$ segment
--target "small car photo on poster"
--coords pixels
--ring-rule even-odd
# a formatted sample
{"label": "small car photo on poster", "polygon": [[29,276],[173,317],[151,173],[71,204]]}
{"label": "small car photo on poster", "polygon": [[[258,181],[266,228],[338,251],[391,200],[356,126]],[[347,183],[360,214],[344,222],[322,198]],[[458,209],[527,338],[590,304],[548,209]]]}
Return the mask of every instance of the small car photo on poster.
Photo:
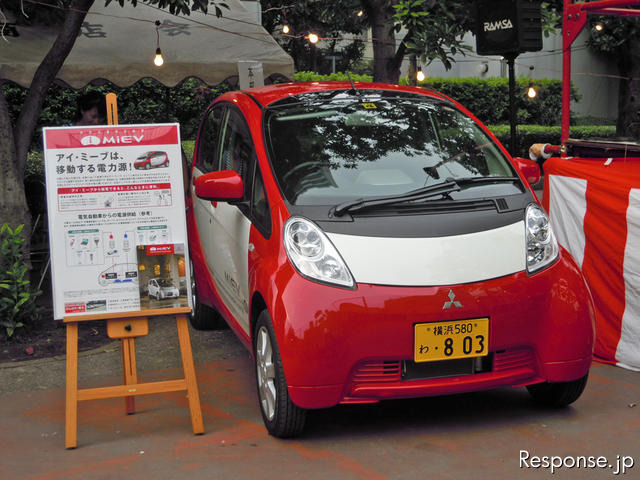
{"label": "small car photo on poster", "polygon": [[140,296],[140,309],[172,308],[188,306],[188,298],[187,294],[184,244],[155,244],[153,245],[138,245],[137,250]]}

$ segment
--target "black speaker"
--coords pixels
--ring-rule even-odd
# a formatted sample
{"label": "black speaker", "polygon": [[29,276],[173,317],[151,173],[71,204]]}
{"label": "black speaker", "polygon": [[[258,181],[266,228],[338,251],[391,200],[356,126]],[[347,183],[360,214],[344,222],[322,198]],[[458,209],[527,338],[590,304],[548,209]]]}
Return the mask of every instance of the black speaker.
{"label": "black speaker", "polygon": [[476,50],[479,55],[495,55],[516,54],[529,51],[537,51],[542,49],[542,16],[540,0],[476,0],[477,15],[476,38]]}

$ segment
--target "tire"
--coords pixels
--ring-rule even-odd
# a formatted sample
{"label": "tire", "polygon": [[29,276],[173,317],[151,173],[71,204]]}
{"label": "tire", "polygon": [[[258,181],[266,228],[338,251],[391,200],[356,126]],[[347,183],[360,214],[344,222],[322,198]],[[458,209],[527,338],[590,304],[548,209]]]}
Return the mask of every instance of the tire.
{"label": "tire", "polygon": [[197,290],[197,286],[195,282],[195,276],[192,262],[191,264],[191,279],[192,305],[193,305],[190,317],[190,324],[197,330],[219,330],[229,328],[221,315],[213,308],[200,302],[199,296]]}
{"label": "tire", "polygon": [[530,385],[526,387],[530,394],[537,403],[547,407],[558,408],[567,406],[577,400],[583,392],[587,384],[588,374],[583,377],[573,381],[552,383],[547,382],[538,384]]}
{"label": "tire", "polygon": [[150,163],[146,163],[144,167],[145,171],[146,170],[150,169]]}
{"label": "tire", "polygon": [[303,431],[306,415],[306,410],[296,406],[290,398],[279,351],[269,313],[265,310],[260,313],[256,323],[253,338],[253,351],[256,373],[256,383],[259,403],[264,423],[270,435],[279,438],[290,438],[298,436]]}

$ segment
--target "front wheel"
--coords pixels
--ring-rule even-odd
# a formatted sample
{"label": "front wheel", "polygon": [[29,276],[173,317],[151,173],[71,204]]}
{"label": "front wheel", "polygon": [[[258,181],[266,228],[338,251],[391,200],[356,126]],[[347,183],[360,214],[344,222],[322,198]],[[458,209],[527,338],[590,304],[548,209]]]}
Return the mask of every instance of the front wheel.
{"label": "front wheel", "polygon": [[265,310],[260,313],[255,326],[253,341],[253,351],[255,364],[258,395],[263,421],[270,435],[280,438],[289,438],[297,436],[303,431],[306,414],[305,410],[293,404],[289,395],[281,359],[269,313]]}
{"label": "front wheel", "polygon": [[537,384],[527,386],[527,390],[536,402],[544,406],[557,408],[566,406],[577,400],[583,392],[587,384],[588,374],[583,377],[573,381],[552,383],[548,382]]}

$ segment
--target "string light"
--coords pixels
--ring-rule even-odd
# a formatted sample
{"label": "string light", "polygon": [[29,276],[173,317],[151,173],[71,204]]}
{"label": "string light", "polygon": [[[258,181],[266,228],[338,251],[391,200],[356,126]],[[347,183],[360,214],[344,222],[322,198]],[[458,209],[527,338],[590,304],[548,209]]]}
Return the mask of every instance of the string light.
{"label": "string light", "polygon": [[157,67],[161,67],[164,63],[164,61],[159,44],[159,28],[161,24],[160,20],[156,20],[155,23],[156,27],[157,39],[157,44],[156,53],[153,62]]}
{"label": "string light", "polygon": [[527,96],[531,99],[535,98],[537,96],[537,92],[535,88],[532,83],[530,83],[527,92]]}
{"label": "string light", "polygon": [[601,23],[597,23],[594,27],[595,30],[599,32],[603,30],[604,28],[603,24]]}
{"label": "string light", "polygon": [[532,79],[532,75],[534,68],[532,64],[529,68],[529,74],[530,80],[529,85],[527,90],[527,94],[528,98],[532,99],[536,97],[537,96],[537,92],[533,84]]}
{"label": "string light", "polygon": [[282,13],[284,21],[284,24],[282,28],[282,32],[285,34],[289,34],[290,30],[290,26],[289,28],[286,12],[286,9],[282,9]]}
{"label": "string light", "polygon": [[363,10],[359,10],[357,13],[358,18],[359,17],[362,17],[364,13]]}
{"label": "string light", "polygon": [[308,37],[307,37],[310,43],[314,44],[318,43],[319,39],[318,35],[314,33],[309,33]]}
{"label": "string light", "polygon": [[[48,4],[38,0],[22,0],[26,3],[37,5],[47,8],[51,8],[64,11],[70,11],[79,12],[89,15],[106,17],[129,21],[144,22],[151,22],[150,20],[111,14],[107,14],[100,12],[94,12],[57,5]],[[204,28],[229,34],[249,38],[253,41],[257,39],[237,31],[228,30],[201,22],[198,22],[188,17],[184,17],[184,21],[195,24],[195,28]],[[640,77],[631,77],[609,74],[586,72],[572,72],[572,76],[588,76],[598,78],[604,78],[628,80],[634,80]],[[373,37],[352,37],[342,36],[340,37],[331,37],[326,40],[339,41],[358,41],[372,44],[380,39]],[[487,62],[499,62],[500,60],[472,54],[467,54],[470,60],[458,60],[457,63],[473,62],[480,60]],[[528,59],[550,56],[561,55],[563,50],[557,49],[555,50],[549,50],[537,55],[527,56]],[[285,9],[294,8],[294,5],[287,5],[278,7],[265,9],[263,13],[273,10],[280,10],[285,11]],[[573,52],[584,50],[588,48],[586,44],[582,46],[573,46],[569,49]],[[562,70],[551,68],[539,67],[540,70],[557,73],[562,73]],[[255,33],[251,35],[263,35],[267,37],[279,36],[266,33]],[[172,25],[173,28],[182,29],[194,26]],[[309,38],[302,34],[298,34],[294,38]],[[237,19],[226,17],[222,17],[232,21],[238,21]],[[363,58],[371,59],[374,57],[363,56]],[[516,62],[516,65],[523,66],[520,62]],[[162,9],[149,5],[151,8]]]}
{"label": "string light", "polygon": [[416,77],[417,81],[422,82],[425,80],[426,76],[422,69],[420,68],[419,68],[416,74]]}

